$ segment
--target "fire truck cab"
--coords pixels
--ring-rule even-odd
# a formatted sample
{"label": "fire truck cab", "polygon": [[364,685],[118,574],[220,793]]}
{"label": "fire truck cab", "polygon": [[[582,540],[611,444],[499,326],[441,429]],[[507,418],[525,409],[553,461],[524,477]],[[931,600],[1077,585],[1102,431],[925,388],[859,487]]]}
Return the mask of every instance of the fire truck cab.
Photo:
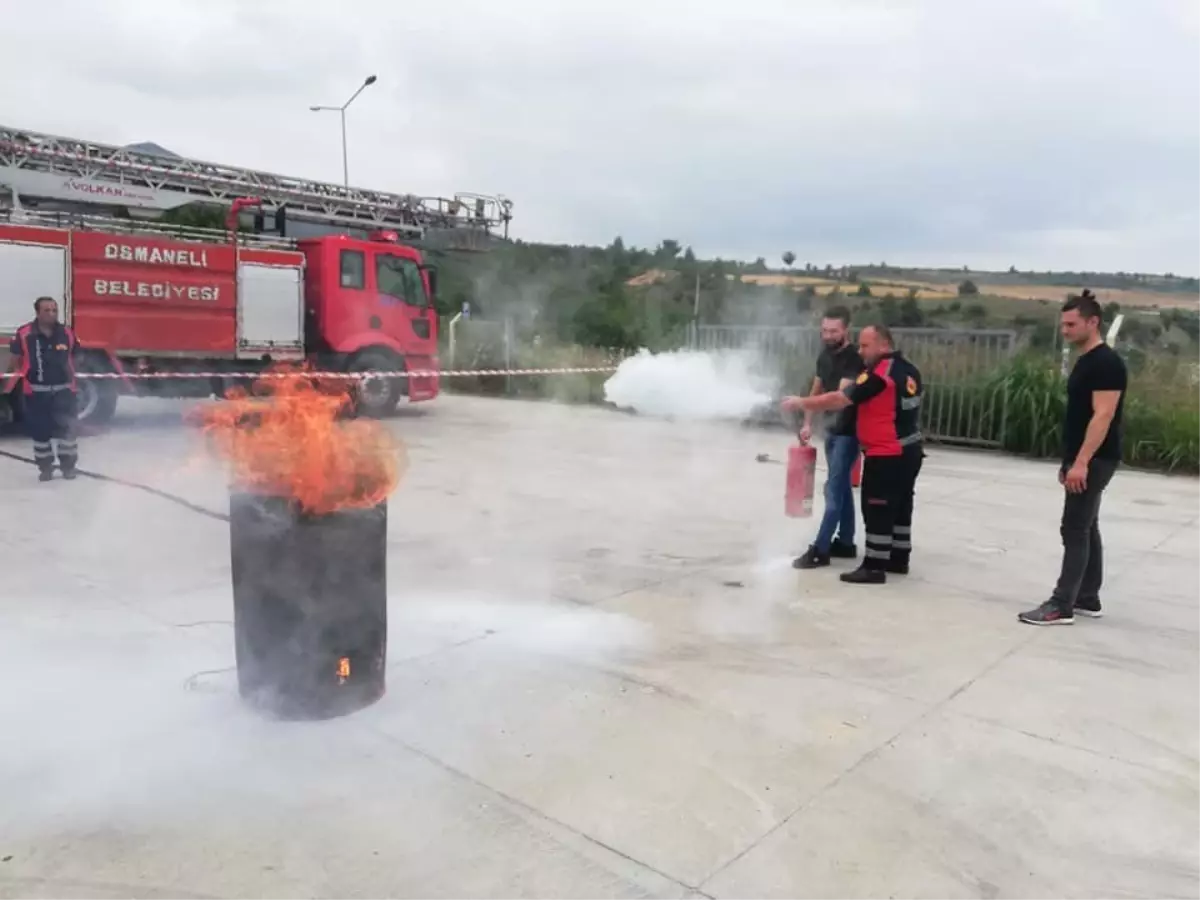
{"label": "fire truck cab", "polygon": [[[435,371],[437,363],[436,269],[424,264],[418,250],[399,243],[394,232],[375,232],[367,242],[341,235],[304,239],[298,243],[305,260],[305,341],[309,354],[320,368],[353,371]],[[406,379],[368,379],[360,389],[360,403],[375,414],[390,411],[405,393],[410,401],[433,399],[439,393],[437,375],[413,375]]]}

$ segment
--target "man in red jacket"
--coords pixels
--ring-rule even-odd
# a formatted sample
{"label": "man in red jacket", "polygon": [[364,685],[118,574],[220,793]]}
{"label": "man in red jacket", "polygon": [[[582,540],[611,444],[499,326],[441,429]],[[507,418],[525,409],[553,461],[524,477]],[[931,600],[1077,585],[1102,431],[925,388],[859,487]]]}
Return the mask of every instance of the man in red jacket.
{"label": "man in red jacket", "polygon": [[57,440],[57,456],[64,478],[75,479],[78,454],[76,432],[76,399],[75,356],[77,342],[72,330],[59,322],[57,303],[53,298],[42,296],[35,301],[36,318],[19,329],[9,344],[16,375],[21,378],[26,426],[33,441],[34,459],[40,471],[39,480],[50,481],[53,477],[55,450],[51,442]]}
{"label": "man in red jacket", "polygon": [[782,403],[786,410],[831,411],[856,406],[856,434],[864,455],[861,501],[865,530],[865,558],[860,568],[840,575],[845,583],[884,584],[888,573],[907,575],[912,546],[911,533],[914,490],[924,456],[919,424],[923,385],[921,372],[894,347],[890,330],[883,325],[864,326],[859,335],[859,350],[867,368],[849,388],[808,397],[788,397]]}

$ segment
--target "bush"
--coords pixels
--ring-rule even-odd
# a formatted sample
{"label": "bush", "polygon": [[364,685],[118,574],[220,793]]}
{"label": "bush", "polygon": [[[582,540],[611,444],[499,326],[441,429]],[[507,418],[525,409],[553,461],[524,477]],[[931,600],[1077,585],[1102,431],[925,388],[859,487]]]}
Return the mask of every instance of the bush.
{"label": "bush", "polygon": [[[1127,464],[1176,472],[1200,473],[1200,410],[1197,386],[1189,380],[1186,367],[1149,364],[1138,374],[1131,373],[1130,387],[1125,399],[1123,417],[1123,442],[1124,460]],[[985,389],[1003,398],[1007,392],[1002,431],[995,436],[1007,451],[1048,458],[1061,454],[1062,420],[1065,409],[1065,383],[1057,362],[1045,357],[1028,357],[1017,360],[990,378]]]}

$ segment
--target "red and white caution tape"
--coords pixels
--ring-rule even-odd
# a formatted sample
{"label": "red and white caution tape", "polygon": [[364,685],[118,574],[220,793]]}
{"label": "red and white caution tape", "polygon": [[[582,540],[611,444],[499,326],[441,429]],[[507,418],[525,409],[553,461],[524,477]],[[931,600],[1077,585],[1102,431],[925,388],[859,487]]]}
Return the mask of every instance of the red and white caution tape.
{"label": "red and white caution tape", "polygon": [[351,373],[318,371],[250,372],[151,372],[118,374],[110,372],[100,373],[80,373],[76,376],[81,379],[96,380],[195,379],[249,380],[302,378],[317,380],[363,380],[371,378],[472,377],[557,375],[576,374],[600,374],[616,372],[617,366],[504,369],[420,370],[355,372]]}

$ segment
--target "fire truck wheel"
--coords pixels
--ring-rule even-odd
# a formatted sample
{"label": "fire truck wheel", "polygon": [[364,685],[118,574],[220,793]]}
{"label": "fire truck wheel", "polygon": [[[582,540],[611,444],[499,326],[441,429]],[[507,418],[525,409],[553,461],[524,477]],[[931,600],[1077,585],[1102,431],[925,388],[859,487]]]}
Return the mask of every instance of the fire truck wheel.
{"label": "fire truck wheel", "polygon": [[[355,393],[355,410],[357,414],[372,418],[381,418],[393,412],[397,406],[404,390],[402,378],[372,378],[364,381]],[[347,370],[351,372],[384,371],[401,371],[404,367],[401,359],[390,353],[377,350],[365,350],[350,360]]]}
{"label": "fire truck wheel", "polygon": [[[89,429],[102,426],[110,421],[115,412],[119,395],[117,382],[113,380],[79,379],[77,393],[77,418],[80,426]],[[94,363],[85,356],[78,365],[81,373],[109,371],[107,367]]]}

